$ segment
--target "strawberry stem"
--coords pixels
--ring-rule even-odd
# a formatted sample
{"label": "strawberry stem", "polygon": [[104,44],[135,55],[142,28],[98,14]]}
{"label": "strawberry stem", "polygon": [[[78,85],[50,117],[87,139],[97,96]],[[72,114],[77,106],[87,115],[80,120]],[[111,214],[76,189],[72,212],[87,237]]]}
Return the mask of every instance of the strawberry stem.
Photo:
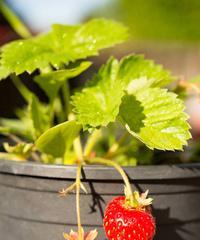
{"label": "strawberry stem", "polygon": [[86,161],[93,164],[95,163],[99,163],[100,164],[114,167],[120,174],[125,184],[127,190],[127,194],[126,198],[130,201],[130,205],[133,206],[134,204],[134,196],[132,192],[131,184],[130,183],[127,175],[121,166],[119,165],[115,162],[111,160],[102,158],[93,158],[91,159],[87,159]]}
{"label": "strawberry stem", "polygon": [[80,191],[81,183],[80,179],[81,175],[81,170],[82,166],[81,163],[79,163],[77,168],[76,181],[76,209],[77,217],[78,233],[78,240],[83,240],[82,229],[81,223],[80,208]]}
{"label": "strawberry stem", "polygon": [[107,158],[109,158],[113,156],[114,154],[124,142],[126,140],[128,133],[129,132],[125,132],[120,138],[120,139],[111,146],[108,151],[104,157]]}
{"label": "strawberry stem", "polygon": [[[74,140],[73,144],[75,153],[76,153],[77,159],[77,165],[76,182],[76,210],[77,216],[78,234],[78,240],[83,240],[84,238],[82,230],[81,222],[80,205],[80,197],[81,179],[80,181],[81,176],[81,172],[83,161],[83,152],[81,143],[80,139],[80,135]],[[71,112],[71,114],[69,114],[69,120],[74,118],[74,116]]]}
{"label": "strawberry stem", "polygon": [[98,141],[101,136],[101,129],[95,129],[91,135],[89,137],[85,146],[83,155],[85,156],[83,157],[88,157],[90,154],[97,141]]}

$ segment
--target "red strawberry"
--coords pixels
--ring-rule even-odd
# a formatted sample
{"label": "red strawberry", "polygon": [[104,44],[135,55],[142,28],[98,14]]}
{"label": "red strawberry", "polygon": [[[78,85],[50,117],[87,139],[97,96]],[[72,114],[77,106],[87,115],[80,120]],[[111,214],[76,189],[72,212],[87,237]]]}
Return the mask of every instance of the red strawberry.
{"label": "red strawberry", "polygon": [[104,228],[108,239],[111,240],[152,240],[155,234],[155,223],[154,219],[151,214],[147,209],[146,206],[152,202],[152,199],[145,199],[148,192],[147,192],[139,197],[138,191],[134,193],[135,198],[134,201],[134,206],[130,206],[130,202],[123,196],[114,198],[108,205],[105,212],[104,219]]}

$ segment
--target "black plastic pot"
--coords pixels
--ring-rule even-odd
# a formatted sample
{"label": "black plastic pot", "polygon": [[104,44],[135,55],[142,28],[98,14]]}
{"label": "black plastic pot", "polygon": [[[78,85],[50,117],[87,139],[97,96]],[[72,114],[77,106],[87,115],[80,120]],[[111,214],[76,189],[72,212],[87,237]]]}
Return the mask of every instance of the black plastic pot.
{"label": "black plastic pot", "polygon": [[[0,161],[0,239],[5,240],[63,240],[62,233],[71,229],[76,230],[75,195],[73,193],[64,198],[60,198],[56,192],[61,189],[66,187],[71,184],[74,180],[76,172],[76,166],[45,165],[33,163],[22,163],[7,161]],[[190,164],[188,165],[160,166],[143,166],[132,168],[125,168],[135,188],[141,191],[149,189],[154,200],[153,210],[157,223],[157,233],[155,239],[162,240],[200,240],[200,164]],[[85,230],[97,228],[99,232],[99,240],[105,239],[102,226],[102,221],[103,211],[106,203],[114,197],[123,193],[123,184],[120,176],[113,168],[98,166],[86,166],[82,172],[83,181],[89,193],[81,195],[81,207],[82,223]]]}

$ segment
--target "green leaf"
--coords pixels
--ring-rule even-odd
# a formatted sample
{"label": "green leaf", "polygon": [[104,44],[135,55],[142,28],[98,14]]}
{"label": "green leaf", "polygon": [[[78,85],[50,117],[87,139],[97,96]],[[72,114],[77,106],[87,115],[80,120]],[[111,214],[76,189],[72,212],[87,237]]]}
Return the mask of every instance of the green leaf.
{"label": "green leaf", "polygon": [[123,86],[122,82],[118,80],[117,76],[119,67],[118,61],[114,59],[110,59],[106,65],[101,68],[99,72],[89,84],[88,87],[84,88],[81,93],[76,93],[72,98],[72,103],[75,108],[74,110],[77,115],[77,121],[84,126],[85,130],[88,127],[93,127],[106,126],[110,122],[114,122],[119,110],[119,106],[121,102],[121,99],[123,95]]}
{"label": "green leaf", "polygon": [[49,129],[44,133],[40,136],[36,142],[36,146],[40,151],[51,155],[55,157],[61,157],[63,158],[66,152],[67,151],[71,148],[73,141],[78,135],[81,129],[81,125],[77,124],[75,120],[71,120],[58,125],[54,127]]}
{"label": "green leaf", "polygon": [[149,148],[154,149],[154,148],[162,150],[182,150],[183,145],[187,145],[187,141],[191,136],[189,130],[189,125],[186,120],[188,119],[187,114],[183,112],[184,108],[183,102],[179,99],[178,99],[176,94],[168,92],[166,89],[153,88],[149,88],[139,92],[134,95],[125,95],[122,100],[119,115],[121,120],[123,124],[130,133],[148,146]]}
{"label": "green leaf", "polygon": [[0,64],[0,80],[3,79],[7,78],[10,74],[9,68],[8,70],[5,66],[1,66]]}
{"label": "green leaf", "polygon": [[75,152],[73,151],[69,151],[71,150],[67,151],[66,150],[66,154],[65,152],[64,158],[62,162],[64,165],[69,165],[76,164],[77,158],[77,156]]}
{"label": "green leaf", "polygon": [[20,74],[26,71],[30,73],[37,69],[44,71],[52,66],[58,68],[63,64],[67,64],[72,61],[90,56],[97,55],[100,49],[110,47],[127,39],[127,29],[119,23],[110,20],[100,19],[92,20],[82,25],[72,26],[54,25],[51,32],[24,40],[17,40],[5,45],[1,48],[0,63],[0,77],[1,79],[6,77],[12,73]]}
{"label": "green leaf", "polygon": [[72,78],[77,76],[87,69],[91,64],[92,63],[88,62],[84,61],[86,62],[82,62],[78,63],[75,67],[74,65],[70,68],[68,68],[64,70],[60,70],[42,74],[35,77],[35,82],[37,82],[39,86],[43,89],[51,101],[56,97],[59,90],[62,85],[64,84],[65,80]]}
{"label": "green leaf", "polygon": [[20,74],[26,71],[29,73],[31,73],[38,68],[44,70],[49,67],[51,63],[55,65],[58,61],[60,63],[61,59],[60,55],[56,55],[50,45],[51,39],[51,34],[46,34],[48,35],[43,35],[29,39],[23,40],[18,40],[7,44],[1,48],[0,71],[0,76],[5,76],[12,73]]}
{"label": "green leaf", "polygon": [[50,114],[48,106],[45,105],[41,103],[35,95],[32,95],[32,97],[30,100],[29,106],[28,106],[31,122],[32,120],[32,123],[34,131],[34,138],[36,138],[38,137],[45,131],[50,127],[51,119],[51,114]]}
{"label": "green leaf", "polygon": [[0,121],[0,127],[1,125],[0,132],[3,134],[10,133],[18,135],[24,137],[29,140],[32,141],[38,137],[45,131],[50,127],[52,114],[51,116],[49,105],[46,105],[40,102],[38,98],[33,94],[31,93],[29,96],[29,103],[26,107],[21,109],[17,109],[15,112],[16,116],[20,119],[7,119],[1,118]]}
{"label": "green leaf", "polygon": [[53,31],[54,43],[58,51],[63,51],[63,50],[67,52],[72,53],[71,56],[76,59],[85,58],[89,56],[97,55],[100,49],[110,47],[127,39],[128,35],[127,30],[123,25],[114,21],[106,19],[94,19],[84,24],[75,26],[66,26],[57,24],[53,25]]}
{"label": "green leaf", "polygon": [[74,106],[74,111],[77,115],[77,119],[79,123],[83,125],[84,129],[92,127],[93,128],[101,126],[106,126],[109,122],[114,122],[119,112],[119,107],[121,103],[121,99],[125,93],[125,90],[132,92],[132,93],[149,87],[153,87],[162,86],[169,82],[173,79],[167,71],[163,69],[160,65],[155,65],[152,61],[146,60],[141,56],[133,55],[126,57],[119,62],[115,59],[110,59],[105,66],[102,67],[98,73],[88,84],[80,93],[76,93],[72,98],[72,103]]}
{"label": "green leaf", "polygon": [[163,69],[162,65],[156,64],[151,60],[146,59],[141,55],[131,55],[126,57],[122,60],[120,64],[120,68],[118,76],[118,78],[123,79],[123,80],[126,84],[127,88],[128,91],[133,93],[142,90],[143,88],[154,87],[163,87],[175,80],[175,78],[171,76],[170,72],[164,69]]}

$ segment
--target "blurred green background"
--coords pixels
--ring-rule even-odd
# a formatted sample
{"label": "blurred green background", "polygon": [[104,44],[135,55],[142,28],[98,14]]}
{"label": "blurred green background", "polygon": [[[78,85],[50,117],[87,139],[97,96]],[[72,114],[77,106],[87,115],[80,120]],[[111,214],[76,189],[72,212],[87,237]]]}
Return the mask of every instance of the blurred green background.
{"label": "blurred green background", "polygon": [[118,10],[114,13],[114,17],[121,20],[130,26],[133,37],[137,40],[148,40],[153,41],[157,40],[162,41],[170,41],[193,42],[200,42],[200,31],[199,27],[200,19],[200,0],[133,0],[120,0],[117,4],[116,10]]}
{"label": "blurred green background", "polygon": [[34,32],[43,31],[49,28],[50,25],[54,22],[59,22],[71,24],[77,23],[96,16],[113,18],[122,21],[130,27],[132,35],[135,40],[150,41],[168,41],[193,42],[200,42],[200,32],[199,28],[200,18],[200,0],[73,0],[9,0],[5,1],[16,11]]}

